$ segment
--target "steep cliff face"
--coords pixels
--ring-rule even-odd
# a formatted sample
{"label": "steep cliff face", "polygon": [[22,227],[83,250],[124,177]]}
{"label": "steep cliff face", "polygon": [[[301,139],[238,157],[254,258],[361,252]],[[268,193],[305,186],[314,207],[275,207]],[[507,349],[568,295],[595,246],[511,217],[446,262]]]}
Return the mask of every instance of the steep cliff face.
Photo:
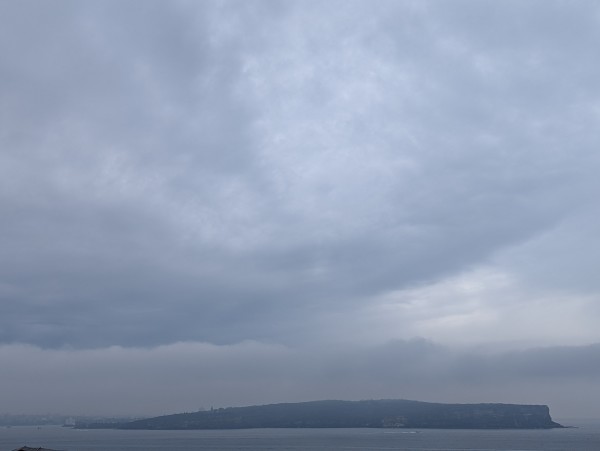
{"label": "steep cliff face", "polygon": [[224,429],[247,428],[357,428],[363,427],[380,428],[412,428],[535,429],[563,427],[551,419],[548,406],[542,405],[490,404],[444,404],[402,400],[374,400],[370,401],[320,401],[231,408],[184,414],[179,414],[146,419],[120,425],[123,429]]}

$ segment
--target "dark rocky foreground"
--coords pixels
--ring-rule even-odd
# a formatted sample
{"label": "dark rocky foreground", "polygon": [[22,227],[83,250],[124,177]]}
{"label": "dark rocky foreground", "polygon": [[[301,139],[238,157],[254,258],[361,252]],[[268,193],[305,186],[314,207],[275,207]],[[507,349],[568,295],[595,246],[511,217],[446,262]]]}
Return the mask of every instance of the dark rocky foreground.
{"label": "dark rocky foreground", "polygon": [[33,447],[23,446],[23,447],[13,450],[14,451],[59,451],[46,448],[37,447]]}
{"label": "dark rocky foreground", "polygon": [[367,401],[320,401],[225,408],[163,416],[119,424],[96,424],[78,425],[82,427],[107,427],[123,429],[232,429],[257,428],[436,428],[459,429],[546,429],[563,427],[551,419],[548,406],[542,405],[492,404],[447,404],[402,400],[371,400]]}

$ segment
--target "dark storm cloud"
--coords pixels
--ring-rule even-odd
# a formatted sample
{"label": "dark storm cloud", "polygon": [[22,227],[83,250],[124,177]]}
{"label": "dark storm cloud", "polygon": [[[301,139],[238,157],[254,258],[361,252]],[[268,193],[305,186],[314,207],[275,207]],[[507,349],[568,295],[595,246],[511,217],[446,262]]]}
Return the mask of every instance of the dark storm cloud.
{"label": "dark storm cloud", "polygon": [[[153,346],[181,341],[236,343],[247,339],[296,344],[326,336],[340,341],[353,336],[349,327],[322,319],[339,317],[349,325],[389,293],[435,283],[485,264],[497,264],[500,271],[534,266],[539,254],[518,246],[560,229],[566,219],[586,210],[588,225],[597,222],[590,194],[597,187],[598,95],[596,84],[600,70],[591,55],[598,40],[598,6],[578,1],[570,8],[559,2],[381,2],[372,7],[364,3],[275,2],[217,3],[157,2],[4,2],[0,8],[0,118],[0,246],[0,341],[29,343],[44,347]],[[525,249],[527,256],[499,258],[503,251]],[[502,309],[505,301],[490,295],[486,307]],[[536,277],[542,289],[553,268]],[[403,337],[402,332],[389,327],[386,338]],[[590,226],[580,247],[594,234]]]}

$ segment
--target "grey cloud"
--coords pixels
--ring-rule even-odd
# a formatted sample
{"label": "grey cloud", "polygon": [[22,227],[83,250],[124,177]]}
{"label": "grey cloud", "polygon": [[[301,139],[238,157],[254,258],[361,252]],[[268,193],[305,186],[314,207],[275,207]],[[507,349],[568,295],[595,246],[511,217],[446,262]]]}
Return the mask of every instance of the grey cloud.
{"label": "grey cloud", "polygon": [[[597,6],[585,1],[570,9],[558,2],[462,2],[455,7],[435,2],[380,2],[374,7],[358,1],[325,6],[318,2],[250,2],[242,7],[229,3],[98,2],[49,5],[23,2],[2,4],[2,48],[0,155],[0,271],[0,341],[54,347],[152,346],[190,340],[230,344],[249,339],[298,345],[314,336],[334,335],[338,325],[320,320],[338,311],[352,317],[388,292],[426,284],[494,260],[505,249],[522,249],[581,210],[590,211],[597,169],[597,64],[589,56],[597,40]],[[347,329],[339,327],[339,340],[346,339]],[[584,221],[595,224],[595,211]],[[508,268],[519,266],[508,258]]]}

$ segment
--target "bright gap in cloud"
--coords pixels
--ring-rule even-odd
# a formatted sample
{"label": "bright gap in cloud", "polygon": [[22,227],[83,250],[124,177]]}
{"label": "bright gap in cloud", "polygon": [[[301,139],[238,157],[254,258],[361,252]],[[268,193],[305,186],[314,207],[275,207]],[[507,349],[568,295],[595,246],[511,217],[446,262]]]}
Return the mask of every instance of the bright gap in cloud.
{"label": "bright gap in cloud", "polygon": [[598,300],[598,295],[556,291],[552,292],[528,286],[525,282],[504,269],[495,267],[486,267],[472,270],[420,287],[390,292],[378,298],[365,310],[362,323],[355,326],[363,331],[362,338],[367,339],[401,338],[406,339],[417,336],[453,346],[498,346],[505,348],[528,346],[582,345],[598,341],[600,337],[596,322],[589,314],[590,309]]}

